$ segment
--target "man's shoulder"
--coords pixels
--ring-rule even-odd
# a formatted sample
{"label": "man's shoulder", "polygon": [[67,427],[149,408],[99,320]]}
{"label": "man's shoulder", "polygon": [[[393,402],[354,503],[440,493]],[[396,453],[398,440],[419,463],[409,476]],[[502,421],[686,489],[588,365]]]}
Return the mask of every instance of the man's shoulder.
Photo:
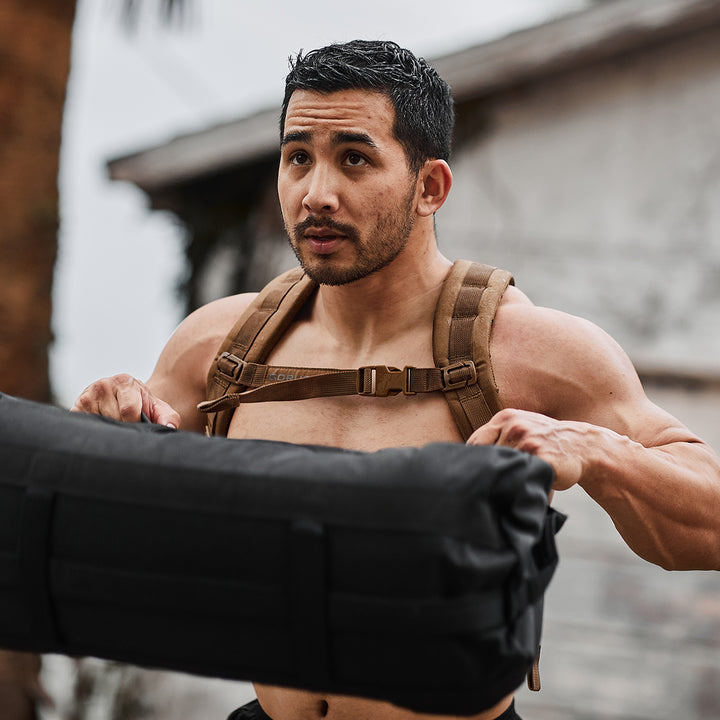
{"label": "man's shoulder", "polygon": [[187,316],[180,324],[166,346],[163,354],[176,359],[173,364],[178,365],[178,358],[182,358],[182,363],[201,370],[204,375],[221,343],[232,329],[236,322],[248,308],[256,296],[256,293],[244,293],[218,299],[200,307]]}
{"label": "man's shoulder", "polygon": [[564,416],[582,401],[597,399],[605,393],[620,398],[634,382],[635,371],[623,350],[609,335],[589,320],[558,310],[535,305],[514,288],[510,288],[496,315],[491,342],[493,368],[504,405],[543,413],[555,417]]}
{"label": "man's shoulder", "polygon": [[205,420],[196,409],[197,403],[205,399],[205,389],[208,370],[220,345],[238,318],[251,303],[255,295],[250,293],[226,297],[203,306],[186,317],[173,334],[164,348],[148,384],[152,392],[167,402],[182,415],[182,428],[201,431]]}
{"label": "man's shoulder", "polygon": [[179,329],[198,337],[204,337],[209,335],[225,337],[235,323],[246,311],[257,296],[257,293],[242,293],[221,298],[202,306],[194,311],[184,320]]}
{"label": "man's shoulder", "polygon": [[535,305],[521,290],[509,285],[499,305],[493,329],[493,338],[499,343],[539,350],[542,346],[557,347],[557,343],[570,344],[583,353],[599,344],[608,347],[613,344],[613,350],[617,349],[610,337],[596,325],[587,319],[556,309]]}

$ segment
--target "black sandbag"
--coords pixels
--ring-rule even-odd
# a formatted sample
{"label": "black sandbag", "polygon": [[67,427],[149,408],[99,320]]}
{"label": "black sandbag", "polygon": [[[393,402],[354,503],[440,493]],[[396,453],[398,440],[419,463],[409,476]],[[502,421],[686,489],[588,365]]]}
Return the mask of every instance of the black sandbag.
{"label": "black sandbag", "polygon": [[385,699],[420,712],[472,714],[491,706],[522,683],[537,650],[541,630],[542,596],[557,562],[554,537],[563,517],[546,507],[553,476],[551,467],[533,456],[506,448],[440,444],[367,453],[266,441],[217,439],[143,424],[124,424],[0,395],[0,646],[24,650],[93,656],[213,676]]}

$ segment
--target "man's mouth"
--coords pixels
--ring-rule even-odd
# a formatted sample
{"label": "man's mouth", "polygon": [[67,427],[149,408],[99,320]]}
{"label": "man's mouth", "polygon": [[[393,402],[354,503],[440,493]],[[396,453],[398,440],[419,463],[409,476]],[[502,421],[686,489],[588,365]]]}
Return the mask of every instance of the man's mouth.
{"label": "man's mouth", "polygon": [[330,240],[344,237],[343,234],[333,229],[327,228],[317,228],[311,227],[304,232],[304,236],[307,238],[311,238],[315,240]]}
{"label": "man's mouth", "polygon": [[337,232],[326,229],[320,229],[310,228],[304,233],[304,237],[312,251],[319,254],[326,254],[332,252],[345,236]]}
{"label": "man's mouth", "polygon": [[355,241],[356,235],[354,228],[350,225],[344,226],[327,218],[319,218],[308,217],[302,222],[297,224],[294,229],[295,238],[299,241],[304,242],[310,252],[321,255],[327,255],[333,253],[336,249],[347,241]]}

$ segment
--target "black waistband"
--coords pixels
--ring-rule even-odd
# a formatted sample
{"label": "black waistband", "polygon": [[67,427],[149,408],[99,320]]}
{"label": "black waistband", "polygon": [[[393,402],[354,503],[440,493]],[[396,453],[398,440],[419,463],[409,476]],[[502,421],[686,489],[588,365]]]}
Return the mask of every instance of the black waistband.
{"label": "black waistband", "polygon": [[514,700],[509,707],[499,716],[494,720],[522,720],[519,715],[515,712]]}
{"label": "black waistband", "polygon": [[[254,700],[235,711],[228,717],[228,720],[272,720],[262,709],[258,701]],[[494,720],[522,720],[515,711],[514,700],[509,707],[499,716]]]}

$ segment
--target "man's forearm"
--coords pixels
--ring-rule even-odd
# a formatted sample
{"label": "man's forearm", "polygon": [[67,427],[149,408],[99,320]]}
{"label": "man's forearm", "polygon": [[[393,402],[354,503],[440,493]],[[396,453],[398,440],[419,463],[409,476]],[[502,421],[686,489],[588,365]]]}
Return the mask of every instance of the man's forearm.
{"label": "man's forearm", "polygon": [[650,449],[624,438],[616,447],[611,448],[579,484],[607,511],[625,541],[640,557],[667,569],[720,569],[720,460],[707,445],[700,442],[676,442]]}

